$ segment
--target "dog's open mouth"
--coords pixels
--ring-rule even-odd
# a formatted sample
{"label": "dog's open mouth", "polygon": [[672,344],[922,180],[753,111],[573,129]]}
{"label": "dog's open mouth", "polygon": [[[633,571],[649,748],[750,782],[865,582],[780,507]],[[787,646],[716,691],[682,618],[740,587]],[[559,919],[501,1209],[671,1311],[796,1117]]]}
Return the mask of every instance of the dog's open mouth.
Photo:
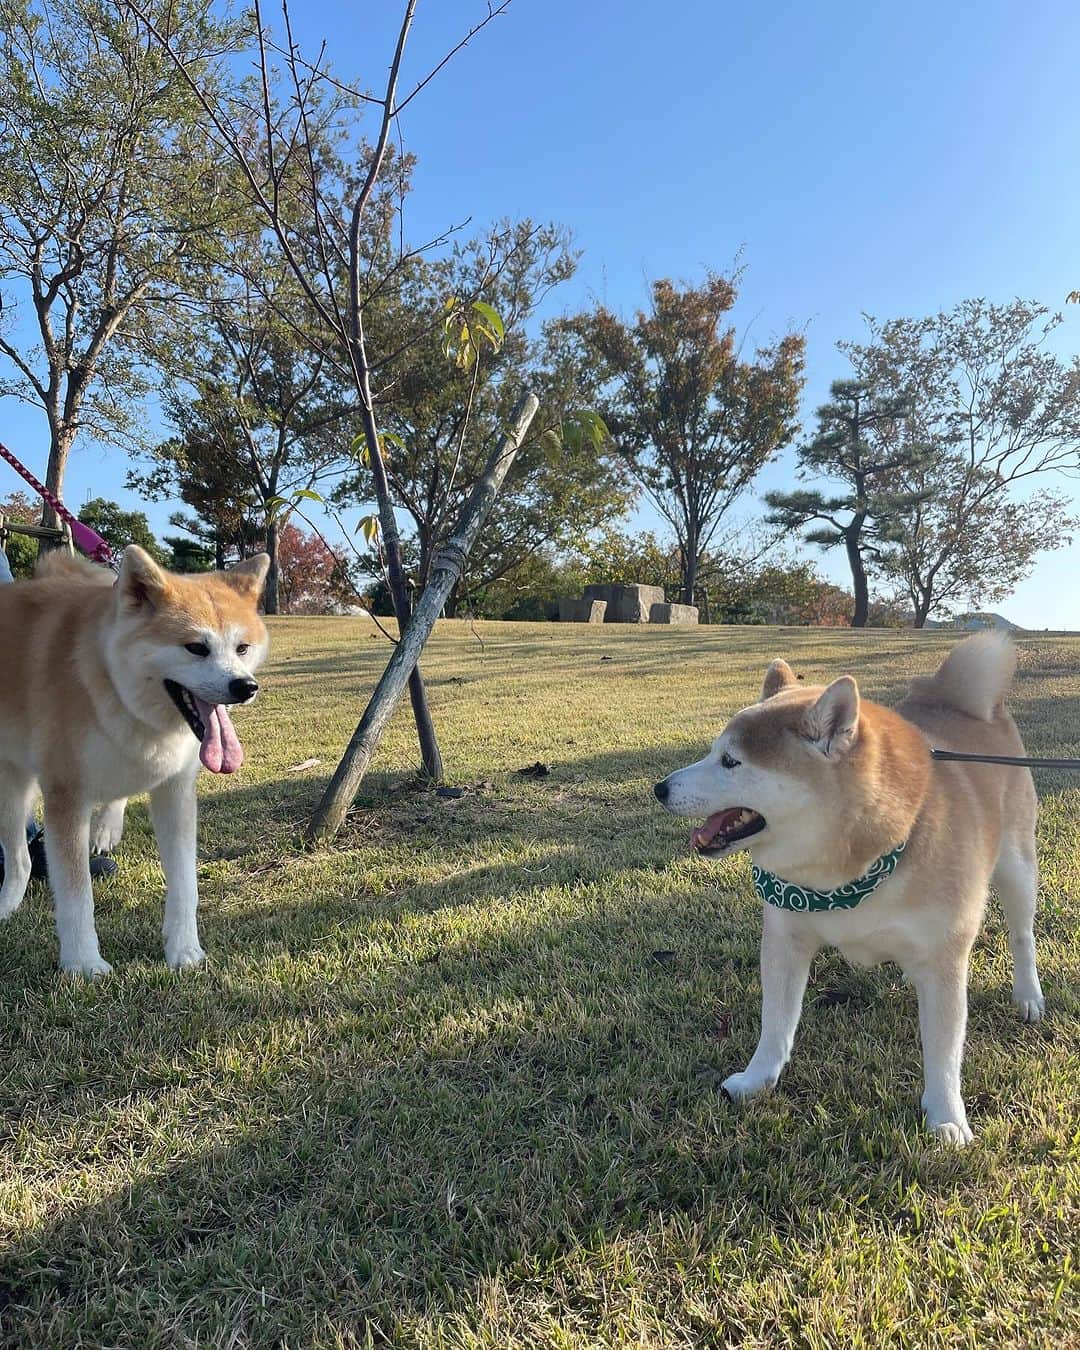
{"label": "dog's open mouth", "polygon": [[737,807],[724,810],[711,815],[704,823],[693,831],[690,842],[697,853],[706,856],[714,856],[724,853],[734,845],[762,831],[766,826],[766,820],[758,813],[747,808]]}
{"label": "dog's open mouth", "polygon": [[207,769],[215,773],[231,773],[239,769],[243,761],[243,751],[226,706],[221,704],[210,704],[199,698],[177,682],[165,678],[164,686],[174,704],[200,743],[200,760]]}

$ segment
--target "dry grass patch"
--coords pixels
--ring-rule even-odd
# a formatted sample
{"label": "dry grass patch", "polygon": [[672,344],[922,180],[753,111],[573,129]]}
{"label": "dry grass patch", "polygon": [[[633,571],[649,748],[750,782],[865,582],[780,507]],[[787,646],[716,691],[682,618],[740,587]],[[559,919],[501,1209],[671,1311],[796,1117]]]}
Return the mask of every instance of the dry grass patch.
{"label": "dry grass patch", "polygon": [[[133,810],[118,880],[98,891],[101,945],[117,974],[93,987],[59,978],[46,896],[38,889],[0,934],[5,971],[0,993],[0,1341],[11,1345],[174,1346],[1035,1345],[1080,1344],[1080,1111],[1077,1098],[1080,967],[1079,784],[1065,774],[1042,776],[1040,958],[1050,1015],[1035,1028],[1019,1025],[1008,1004],[1005,931],[995,909],[975,952],[965,1088],[979,1142],[959,1156],[936,1147],[919,1129],[920,1064],[913,997],[892,969],[856,973],[833,955],[819,959],[793,1063],[774,1096],[737,1114],[710,1088],[710,1073],[743,1064],[757,1035],[759,918],[743,860],[715,866],[686,856],[684,824],[659,812],[648,793],[652,782],[699,751],[726,715],[755,696],[766,661],[780,653],[813,680],[851,669],[872,697],[896,698],[909,674],[933,667],[948,640],[934,635],[753,629],[653,630],[517,625],[440,626],[424,664],[456,799],[440,799],[410,781],[417,758],[408,717],[399,713],[337,847],[305,854],[299,832],[388,654],[364,621],[276,620],[264,694],[240,725],[249,756],[239,780],[204,783],[200,856],[207,969],[178,979],[163,968],[159,939],[161,880],[143,806]],[[1032,752],[1080,755],[1080,640],[1025,640],[1014,707]],[[543,779],[517,773],[539,760],[552,769]]]}

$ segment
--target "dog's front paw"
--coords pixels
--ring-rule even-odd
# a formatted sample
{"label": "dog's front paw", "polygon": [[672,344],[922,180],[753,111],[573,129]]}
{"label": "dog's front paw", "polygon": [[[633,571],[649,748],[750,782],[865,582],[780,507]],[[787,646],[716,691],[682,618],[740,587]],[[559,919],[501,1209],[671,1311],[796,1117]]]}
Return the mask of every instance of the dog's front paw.
{"label": "dog's front paw", "polygon": [[62,955],[60,961],[60,968],[65,973],[82,977],[89,980],[95,980],[103,977],[111,973],[113,968],[99,953],[88,953],[67,957]]}
{"label": "dog's front paw", "polygon": [[10,918],[17,910],[21,904],[23,895],[13,895],[7,898],[0,898],[0,921]]}
{"label": "dog's front paw", "polygon": [[1016,1008],[1022,1021],[1032,1023],[1039,1021],[1043,1016],[1045,1009],[1045,1000],[1041,992],[1033,992],[1026,990],[1018,990],[1014,988],[1011,1001]]}
{"label": "dog's front paw", "polygon": [[974,1140],[974,1134],[967,1122],[964,1118],[960,1121],[927,1122],[929,1132],[936,1138],[950,1147],[963,1148]]}
{"label": "dog's front paw", "polygon": [[[18,862],[8,869],[6,874],[0,870],[0,911],[0,920],[8,919],[20,906],[25,895],[30,875],[29,863],[24,857],[22,872],[17,871]],[[0,866],[2,868],[3,856],[0,852]]]}
{"label": "dog's front paw", "polygon": [[202,964],[206,958],[206,954],[197,939],[175,941],[166,945],[165,954],[167,965],[174,971],[178,971],[191,968]]}
{"label": "dog's front paw", "polygon": [[749,1100],[770,1090],[775,1084],[777,1078],[769,1076],[762,1076],[745,1071],[730,1076],[721,1083],[721,1091],[732,1101],[737,1103]]}

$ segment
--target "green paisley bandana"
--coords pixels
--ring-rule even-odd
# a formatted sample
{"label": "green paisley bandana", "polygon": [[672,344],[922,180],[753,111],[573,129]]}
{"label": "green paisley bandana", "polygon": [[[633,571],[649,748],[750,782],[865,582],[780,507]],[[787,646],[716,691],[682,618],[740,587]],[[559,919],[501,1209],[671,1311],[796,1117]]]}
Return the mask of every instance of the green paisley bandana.
{"label": "green paisley bandana", "polygon": [[781,909],[797,912],[812,912],[851,909],[872,893],[894,870],[906,846],[906,841],[891,851],[878,858],[866,874],[834,890],[822,892],[788,882],[756,866],[751,866],[755,890],[761,900]]}

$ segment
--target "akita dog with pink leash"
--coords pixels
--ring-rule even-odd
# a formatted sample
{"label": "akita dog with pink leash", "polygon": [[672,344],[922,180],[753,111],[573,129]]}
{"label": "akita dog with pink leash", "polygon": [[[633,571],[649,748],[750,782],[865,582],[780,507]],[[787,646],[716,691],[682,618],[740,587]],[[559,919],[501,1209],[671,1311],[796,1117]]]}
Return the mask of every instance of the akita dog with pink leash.
{"label": "akita dog with pink leash", "polygon": [[117,577],[100,566],[63,555],[50,556],[33,580],[0,587],[0,632],[6,636],[0,654],[0,840],[5,866],[0,898],[0,920],[13,914],[22,901],[30,873],[25,821],[39,788],[44,799],[48,872],[54,895],[61,969],[93,978],[111,970],[99,951],[88,858],[91,848],[107,850],[119,842],[127,797],[149,791],[151,814],[167,884],[163,931],[166,962],[176,970],[204,960],[197,924],[196,823],[195,779],[201,765],[216,773],[233,773],[244,757],[228,708],[251,701],[259,690],[254,674],[267,653],[267,632],[257,609],[269,561],[263,553],[225,571],[180,577],[163,570],[141,548],[127,548]]}

